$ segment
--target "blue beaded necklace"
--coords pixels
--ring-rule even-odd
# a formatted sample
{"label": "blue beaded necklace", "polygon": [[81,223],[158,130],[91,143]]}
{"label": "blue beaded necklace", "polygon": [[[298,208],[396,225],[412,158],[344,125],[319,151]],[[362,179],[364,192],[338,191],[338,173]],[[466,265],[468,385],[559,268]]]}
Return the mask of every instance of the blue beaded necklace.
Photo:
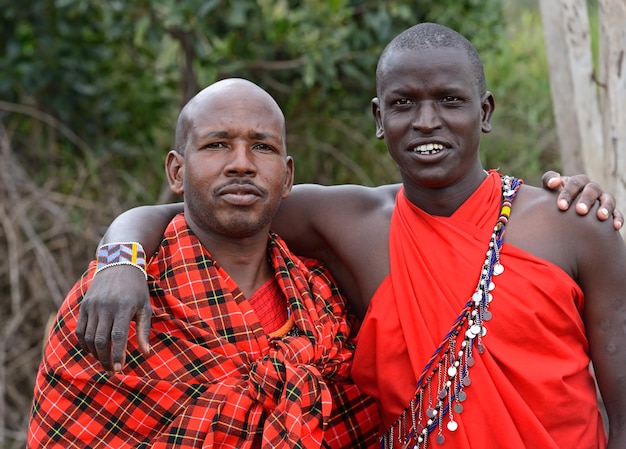
{"label": "blue beaded necklace", "polygon": [[[475,290],[442,342],[433,354],[419,376],[415,394],[407,408],[380,440],[381,449],[392,449],[397,441],[403,448],[426,449],[429,436],[437,429],[435,440],[438,444],[443,444],[445,440],[443,429],[444,416],[448,416],[446,427],[449,432],[457,431],[458,424],[454,419],[454,413],[460,414],[463,410],[462,402],[466,399],[465,388],[471,385],[469,370],[474,364],[474,349],[481,355],[484,351],[482,340],[488,330],[484,324],[492,318],[489,305],[493,298],[491,292],[495,287],[492,276],[498,276],[505,270],[500,261],[500,251],[504,240],[505,228],[511,213],[511,205],[523,181],[509,176],[501,176],[502,188],[502,204],[500,214],[492,233],[479,279]],[[463,338],[457,351],[457,337],[463,333]],[[431,392],[436,388],[437,395],[433,398]]]}

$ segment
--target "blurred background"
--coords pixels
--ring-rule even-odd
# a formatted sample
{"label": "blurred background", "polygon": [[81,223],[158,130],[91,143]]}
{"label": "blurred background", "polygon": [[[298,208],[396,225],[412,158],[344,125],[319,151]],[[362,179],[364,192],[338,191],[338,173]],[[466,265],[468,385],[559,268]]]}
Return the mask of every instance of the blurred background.
{"label": "blurred background", "polygon": [[[117,214],[136,205],[173,201],[164,182],[164,157],[171,145],[175,120],[182,105],[201,88],[223,77],[246,77],[269,91],[283,108],[287,121],[289,150],[296,160],[296,182],[380,184],[399,181],[395,165],[374,135],[375,127],[370,111],[376,61],[384,45],[403,29],[422,21],[436,21],[458,30],[476,45],[485,64],[488,87],[495,95],[497,107],[493,121],[494,131],[483,139],[483,165],[519,176],[536,185],[546,169],[562,170],[553,112],[541,17],[537,0],[330,0],[326,1],[266,0],[0,0],[0,448],[23,447],[35,375],[39,364],[46,327],[68,291],[86,267],[104,230]],[[592,1],[588,9],[592,19],[598,12]]]}

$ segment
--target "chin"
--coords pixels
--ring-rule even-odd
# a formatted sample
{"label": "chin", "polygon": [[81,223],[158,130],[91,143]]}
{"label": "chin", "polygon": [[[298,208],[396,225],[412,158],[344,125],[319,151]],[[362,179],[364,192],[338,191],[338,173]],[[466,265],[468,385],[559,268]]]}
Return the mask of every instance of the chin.
{"label": "chin", "polygon": [[266,226],[258,222],[253,222],[237,220],[238,221],[231,221],[225,224],[223,230],[225,234],[231,237],[242,238],[246,238],[255,236],[261,233],[266,233]]}
{"label": "chin", "polygon": [[417,173],[412,173],[409,179],[411,183],[424,188],[441,188],[446,187],[454,183],[454,177],[448,172],[443,173],[441,170],[421,170]]}

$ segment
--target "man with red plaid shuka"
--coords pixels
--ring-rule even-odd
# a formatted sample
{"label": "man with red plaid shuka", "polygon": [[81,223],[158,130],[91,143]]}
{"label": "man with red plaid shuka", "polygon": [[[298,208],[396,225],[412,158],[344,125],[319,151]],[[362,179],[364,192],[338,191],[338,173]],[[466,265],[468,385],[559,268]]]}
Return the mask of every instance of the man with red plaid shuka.
{"label": "man with red plaid shuka", "polygon": [[[50,334],[36,382],[28,436],[28,448],[315,448],[370,447],[375,445],[379,419],[374,402],[355,387],[350,376],[356,330],[346,311],[346,304],[326,269],[316,261],[296,258],[270,229],[270,223],[282,199],[288,197],[293,181],[293,160],[286,152],[284,115],[268,93],[245,79],[228,79],[205,88],[182,109],[176,128],[175,149],[167,154],[166,171],[173,192],[184,195],[184,213],[173,218],[155,256],[146,258],[140,245],[131,241],[101,246],[98,256],[64,301]],[[127,263],[144,271],[150,284],[152,327],[149,341],[135,345],[135,327],[131,327],[126,366],[109,373],[102,371],[100,362],[80,346],[76,332],[79,305],[95,274],[102,269],[115,270]],[[98,324],[92,322],[83,334],[90,345]]]}

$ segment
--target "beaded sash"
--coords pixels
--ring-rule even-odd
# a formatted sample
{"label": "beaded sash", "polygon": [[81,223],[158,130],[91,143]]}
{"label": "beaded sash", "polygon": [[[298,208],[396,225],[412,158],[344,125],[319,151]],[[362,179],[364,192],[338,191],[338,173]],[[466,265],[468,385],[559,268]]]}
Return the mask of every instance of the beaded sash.
{"label": "beaded sash", "polygon": [[505,229],[511,210],[511,205],[523,181],[509,176],[502,176],[502,205],[499,217],[492,233],[479,279],[475,291],[423,369],[418,379],[415,394],[409,405],[391,427],[380,439],[381,449],[392,449],[397,443],[403,448],[426,449],[431,434],[437,431],[435,442],[442,445],[445,441],[443,430],[444,419],[447,414],[446,429],[451,432],[457,431],[458,425],[454,418],[454,413],[459,414],[463,411],[462,403],[466,398],[465,388],[471,385],[469,370],[475,363],[474,350],[480,354],[485,351],[481,341],[487,331],[485,323],[493,317],[488,305],[493,299],[491,292],[495,287],[492,277],[502,273],[504,268],[500,262],[500,251],[504,239]]}

